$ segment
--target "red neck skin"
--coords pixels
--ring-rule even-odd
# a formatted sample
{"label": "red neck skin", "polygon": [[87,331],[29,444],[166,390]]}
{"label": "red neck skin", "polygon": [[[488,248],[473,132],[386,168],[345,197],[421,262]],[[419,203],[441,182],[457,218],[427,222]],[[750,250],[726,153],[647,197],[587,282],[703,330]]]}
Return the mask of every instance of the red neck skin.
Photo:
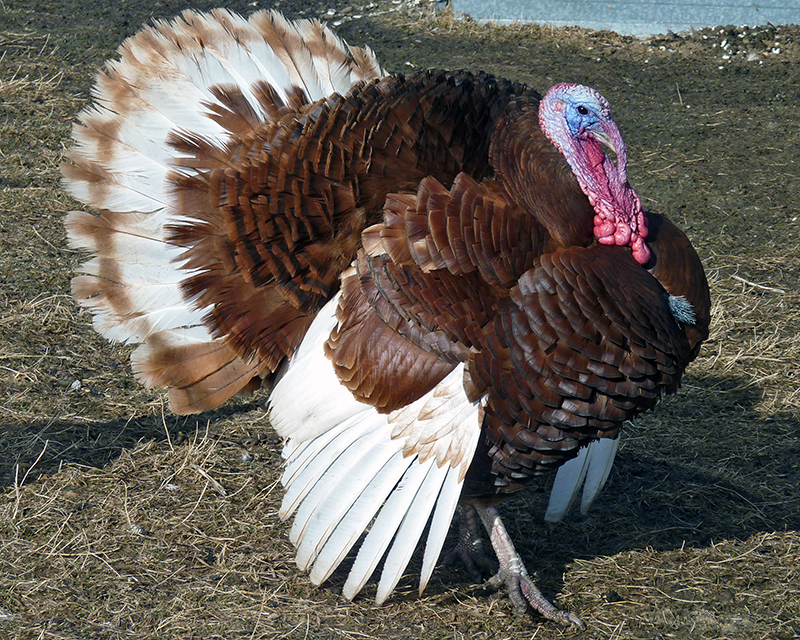
{"label": "red neck skin", "polygon": [[[649,261],[650,251],[645,242],[647,235],[647,223],[638,196],[628,182],[626,169],[627,159],[624,142],[615,123],[608,117],[602,121],[602,134],[590,130],[582,131],[576,136],[570,132],[563,113],[564,101],[557,97],[552,89],[541,103],[539,116],[542,129],[550,140],[562,153],[573,171],[582,190],[589,200],[596,213],[594,220],[594,234],[598,242],[607,245],[630,246],[634,259],[643,265]],[[601,144],[601,139],[615,150],[617,158],[616,165],[605,153]]]}

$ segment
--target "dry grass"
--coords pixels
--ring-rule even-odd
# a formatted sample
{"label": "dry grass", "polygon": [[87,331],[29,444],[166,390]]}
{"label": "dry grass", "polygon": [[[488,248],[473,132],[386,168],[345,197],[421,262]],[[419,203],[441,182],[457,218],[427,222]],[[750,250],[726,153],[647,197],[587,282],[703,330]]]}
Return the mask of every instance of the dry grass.
{"label": "dry grass", "polygon": [[[800,240],[797,223],[800,134],[779,119],[796,109],[797,90],[780,78],[800,55],[790,42],[768,74],[743,65],[722,80],[713,75],[719,63],[706,40],[646,44],[577,30],[503,29],[445,20],[412,20],[397,11],[343,25],[348,39],[374,44],[380,57],[399,69],[403,64],[483,67],[545,87],[552,76],[590,78],[636,96],[636,101],[614,98],[633,154],[632,179],[654,209],[673,215],[689,232],[702,254],[714,292],[712,335],[679,394],[630,426],[608,489],[590,514],[551,529],[540,522],[547,487],[537,485],[504,509],[509,530],[547,593],[585,618],[586,634],[514,615],[506,599],[468,584],[461,570],[441,566],[422,599],[410,575],[386,606],[374,607],[368,594],[350,604],[337,595],[343,576],[316,590],[295,569],[286,526],[278,520],[280,447],[265,421],[262,397],[198,418],[179,418],[164,411],[162,394],[142,389],[130,376],[127,348],[110,345],[91,332],[87,315],[77,310],[68,294],[70,274],[79,258],[64,245],[63,214],[78,205],[58,190],[58,167],[74,115],[85,102],[93,69],[146,15],[107,16],[100,5],[74,6],[60,33],[50,34],[38,21],[46,14],[5,2],[0,19],[0,477],[0,636],[12,638],[495,638],[800,638],[800,442],[798,435],[800,408]],[[743,108],[734,97],[748,91],[772,100]]]}
{"label": "dry grass", "polygon": [[715,294],[710,338],[702,356],[698,359],[697,368],[721,377],[738,375],[742,382],[731,391],[751,389],[761,390],[761,397],[754,409],[763,419],[780,412],[797,413],[800,408],[800,383],[798,379],[797,364],[800,360],[800,295],[792,282],[785,288],[770,278],[785,268],[797,270],[800,257],[796,251],[785,258],[754,260],[756,270],[765,276],[762,280],[740,277],[734,256],[717,256],[716,261],[727,264],[711,275]]}

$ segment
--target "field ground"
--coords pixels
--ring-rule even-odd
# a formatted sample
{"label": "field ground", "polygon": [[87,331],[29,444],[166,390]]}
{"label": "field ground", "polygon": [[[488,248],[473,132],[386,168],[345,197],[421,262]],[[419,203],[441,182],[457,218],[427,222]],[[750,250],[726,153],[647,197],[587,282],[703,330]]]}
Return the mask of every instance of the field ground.
{"label": "field ground", "polygon": [[[672,217],[689,233],[703,260],[714,292],[712,335],[688,373],[681,393],[629,427],[608,487],[589,514],[552,529],[540,521],[547,486],[537,486],[504,507],[509,530],[544,591],[588,622],[586,633],[514,614],[507,599],[470,584],[461,569],[442,566],[421,599],[410,575],[387,605],[375,608],[368,593],[351,604],[339,596],[341,576],[316,589],[295,569],[287,526],[278,520],[280,456],[265,416],[263,396],[200,417],[180,418],[165,410],[163,393],[143,389],[133,380],[126,360],[131,347],[108,345],[92,331],[88,314],[78,311],[69,294],[69,278],[81,257],[66,247],[62,218],[80,205],[59,190],[59,166],[76,112],[88,102],[93,75],[123,40],[150,19],[171,17],[190,5],[173,0],[109,3],[90,0],[4,0],[0,5],[0,522],[0,635],[10,638],[486,638],[800,638],[800,408],[800,132],[797,121],[800,27],[724,28],[641,41],[604,32],[522,26],[502,28],[433,15],[429,1],[356,3],[283,1],[274,4],[291,17],[324,15],[351,44],[369,44],[392,72],[431,67],[481,69],[545,90],[556,82],[573,81],[595,86],[610,100],[628,146],[630,178],[647,207]],[[258,4],[233,0],[227,6],[248,15]],[[190,6],[208,10],[215,5],[204,0]]]}

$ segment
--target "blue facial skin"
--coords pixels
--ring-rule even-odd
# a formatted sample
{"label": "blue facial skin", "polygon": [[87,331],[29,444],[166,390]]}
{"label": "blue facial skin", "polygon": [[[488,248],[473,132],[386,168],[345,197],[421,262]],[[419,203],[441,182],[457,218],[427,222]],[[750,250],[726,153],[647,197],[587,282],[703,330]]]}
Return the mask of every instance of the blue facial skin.
{"label": "blue facial skin", "polygon": [[573,98],[566,101],[564,112],[565,119],[568,127],[572,135],[577,138],[581,138],[585,137],[585,132],[590,131],[601,132],[602,128],[601,124],[602,118],[597,112],[602,110],[602,105],[595,101],[577,101]]}
{"label": "blue facial skin", "polygon": [[573,138],[577,140],[585,140],[594,139],[615,154],[619,151],[607,127],[612,122],[609,105],[602,96],[590,88],[580,85],[569,87],[560,98],[564,101],[563,115],[568,129]]}

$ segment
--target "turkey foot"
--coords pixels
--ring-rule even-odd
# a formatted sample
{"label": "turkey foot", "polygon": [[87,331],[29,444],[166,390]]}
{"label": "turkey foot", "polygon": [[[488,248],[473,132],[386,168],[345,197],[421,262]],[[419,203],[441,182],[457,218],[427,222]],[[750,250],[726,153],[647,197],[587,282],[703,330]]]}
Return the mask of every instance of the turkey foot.
{"label": "turkey foot", "polygon": [[504,584],[516,611],[521,614],[526,612],[529,605],[547,619],[563,623],[573,624],[582,629],[586,627],[579,617],[569,612],[557,609],[550,601],[546,599],[530,577],[508,534],[496,508],[492,506],[483,506],[475,503],[474,508],[486,529],[500,565],[497,575],[490,579],[489,584],[498,587]]}

